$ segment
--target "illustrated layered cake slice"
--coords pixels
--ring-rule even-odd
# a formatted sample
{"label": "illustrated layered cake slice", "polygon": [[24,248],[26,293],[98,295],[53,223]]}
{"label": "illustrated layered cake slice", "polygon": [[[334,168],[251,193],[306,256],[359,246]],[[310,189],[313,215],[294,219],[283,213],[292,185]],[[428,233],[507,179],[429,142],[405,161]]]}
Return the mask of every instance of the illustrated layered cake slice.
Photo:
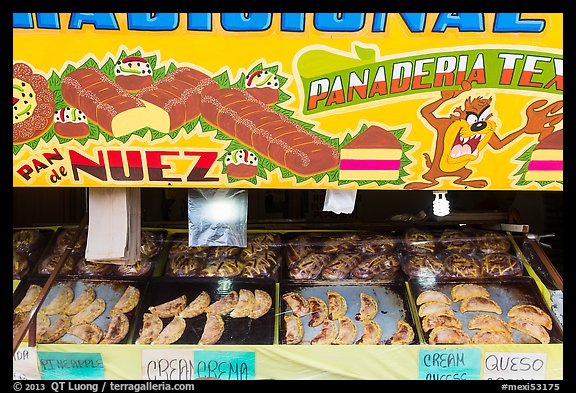
{"label": "illustrated layered cake slice", "polygon": [[537,145],[533,151],[526,175],[524,179],[531,181],[563,181],[563,130],[559,130],[546,137]]}
{"label": "illustrated layered cake slice", "polygon": [[339,180],[395,180],[399,178],[400,161],[402,154],[402,147],[399,141],[389,131],[377,126],[370,126],[341,149],[340,171]]}

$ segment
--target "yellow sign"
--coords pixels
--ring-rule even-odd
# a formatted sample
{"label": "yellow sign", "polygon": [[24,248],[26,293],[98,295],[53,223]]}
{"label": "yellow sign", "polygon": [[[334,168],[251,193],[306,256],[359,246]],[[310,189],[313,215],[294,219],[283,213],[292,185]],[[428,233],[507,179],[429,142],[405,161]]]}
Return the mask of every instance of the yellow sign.
{"label": "yellow sign", "polygon": [[221,13],[13,13],[13,187],[113,187],[403,189],[563,190],[563,14],[503,13]]}

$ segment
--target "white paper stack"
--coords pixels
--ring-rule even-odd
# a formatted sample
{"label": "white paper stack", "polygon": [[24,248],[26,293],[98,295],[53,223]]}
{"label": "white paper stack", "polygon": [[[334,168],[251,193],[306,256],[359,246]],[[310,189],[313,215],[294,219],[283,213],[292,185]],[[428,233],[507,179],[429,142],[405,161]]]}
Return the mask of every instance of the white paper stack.
{"label": "white paper stack", "polygon": [[106,263],[126,265],[133,265],[140,258],[141,226],[141,200],[139,188],[89,188],[88,215],[88,230],[85,257],[87,261],[98,263]]}

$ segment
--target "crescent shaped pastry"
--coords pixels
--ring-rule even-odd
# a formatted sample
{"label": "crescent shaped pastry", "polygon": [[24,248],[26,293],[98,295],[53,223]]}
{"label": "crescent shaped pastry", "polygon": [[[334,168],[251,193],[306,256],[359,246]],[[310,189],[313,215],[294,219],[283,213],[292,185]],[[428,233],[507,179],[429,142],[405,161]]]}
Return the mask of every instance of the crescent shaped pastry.
{"label": "crescent shaped pastry", "polygon": [[518,317],[512,317],[508,322],[510,327],[526,334],[536,339],[543,344],[548,344],[550,341],[550,337],[546,329],[541,325],[537,323]]}
{"label": "crescent shaped pastry", "polygon": [[210,305],[211,300],[210,296],[207,292],[203,291],[180,312],[179,316],[183,318],[192,318],[197,316],[205,312],[206,308]]}
{"label": "crescent shaped pastry", "polygon": [[328,345],[332,344],[337,337],[339,332],[337,324],[333,321],[326,319],[323,323],[320,331],[310,342],[311,345]]}
{"label": "crescent shaped pastry", "polygon": [[129,330],[129,321],[126,315],[120,312],[115,312],[111,314],[111,318],[104,338],[98,343],[103,344],[115,344],[120,342],[124,339],[127,334]]}
{"label": "crescent shaped pastry", "polygon": [[367,319],[373,319],[376,315],[378,310],[378,306],[376,300],[370,296],[365,293],[361,293],[360,296],[361,299],[360,304],[360,308],[359,312],[355,315],[355,319],[359,321]]}
{"label": "crescent shaped pastry", "polygon": [[339,329],[338,334],[336,338],[332,343],[334,345],[353,345],[356,338],[357,332],[357,326],[353,320],[346,316],[342,316],[338,318],[339,325]]}
{"label": "crescent shaped pastry", "polygon": [[208,314],[215,314],[224,315],[233,311],[239,301],[239,297],[238,292],[234,291],[230,291],[229,293],[213,303],[204,311]]}
{"label": "crescent shaped pastry", "polygon": [[422,327],[425,332],[432,330],[438,327],[452,327],[461,329],[462,325],[461,321],[453,314],[433,314],[427,315],[422,319]]}
{"label": "crescent shaped pastry", "polygon": [[302,322],[299,317],[293,315],[284,315],[284,319],[286,328],[285,339],[285,343],[288,345],[292,345],[299,344],[302,340],[304,332]]}
{"label": "crescent shaped pastry", "polygon": [[161,318],[168,318],[176,316],[185,308],[187,300],[186,295],[183,295],[177,298],[159,305],[149,307],[149,311],[153,314]]}
{"label": "crescent shaped pastry", "polygon": [[498,314],[502,313],[501,307],[493,300],[486,297],[470,297],[462,300],[460,307],[460,312],[464,313],[465,312],[473,311],[490,312]]}
{"label": "crescent shaped pastry", "polygon": [[513,343],[511,337],[504,334],[500,332],[489,330],[481,330],[476,332],[472,338],[471,342],[474,344],[509,344]]}
{"label": "crescent shaped pastry", "polygon": [[128,313],[136,307],[139,301],[140,297],[140,290],[133,286],[128,286],[116,304],[114,305],[113,310],[114,312],[118,312],[126,314]]}
{"label": "crescent shaped pastry", "polygon": [[64,313],[64,310],[70,305],[74,298],[74,293],[70,286],[66,285],[62,289],[50,302],[42,311],[47,315],[54,315]]}
{"label": "crescent shaped pastry", "polygon": [[418,314],[421,318],[429,315],[438,314],[443,314],[454,315],[454,312],[450,306],[444,303],[432,301],[423,304],[419,306]]}
{"label": "crescent shaped pastry", "polygon": [[23,312],[27,312],[31,310],[41,291],[42,287],[35,284],[31,284],[27,290],[25,295],[17,306],[13,311],[17,313]]}
{"label": "crescent shaped pastry", "polygon": [[473,297],[490,297],[490,294],[486,288],[480,285],[476,284],[458,284],[452,288],[451,293],[452,301],[457,302],[466,298]]}
{"label": "crescent shaped pastry", "polygon": [[73,325],[68,329],[68,333],[73,335],[81,339],[83,343],[92,344],[96,344],[102,339],[103,333],[101,329],[96,324],[90,323],[85,323],[87,324]]}
{"label": "crescent shaped pastry", "polygon": [[175,342],[182,336],[186,327],[186,322],[184,318],[176,316],[164,328],[156,338],[152,340],[151,345],[171,344]]}
{"label": "crescent shaped pastry", "polygon": [[65,315],[59,314],[50,325],[43,334],[37,335],[37,343],[52,343],[56,341],[65,335],[69,329],[71,325],[71,321],[69,317]]}
{"label": "crescent shaped pastry", "polygon": [[238,301],[235,307],[230,314],[230,317],[235,318],[239,318],[246,317],[252,312],[255,302],[255,296],[253,292],[249,290],[245,289],[239,289],[239,296]]}
{"label": "crescent shaped pastry", "polygon": [[308,302],[310,310],[310,319],[307,326],[314,327],[321,325],[328,317],[328,307],[322,299],[312,296],[308,298]]}
{"label": "crescent shaped pastry", "polygon": [[442,344],[470,344],[471,341],[469,336],[464,330],[456,328],[450,327],[439,327],[434,329],[430,332],[429,339],[429,344],[433,345]]}
{"label": "crescent shaped pastry", "polygon": [[355,344],[362,345],[374,345],[379,344],[382,335],[382,331],[380,325],[375,321],[371,319],[362,319],[363,328],[363,332],[359,340],[357,340]]}
{"label": "crescent shaped pastry", "polygon": [[68,306],[64,311],[65,314],[70,316],[79,313],[82,309],[86,308],[89,304],[93,302],[96,297],[96,294],[93,288],[87,286]]}
{"label": "crescent shaped pastry", "polygon": [[209,345],[217,343],[220,339],[223,333],[224,329],[224,322],[222,316],[218,314],[206,314],[207,317],[203,332],[198,344],[203,345]]}
{"label": "crescent shaped pastry", "polygon": [[335,291],[329,290],[327,291],[328,299],[328,318],[331,320],[336,320],[341,318],[345,316],[347,309],[347,303],[344,297]]}
{"label": "crescent shaped pastry", "polygon": [[505,335],[511,337],[512,331],[509,325],[505,322],[499,318],[495,316],[487,314],[479,314],[471,319],[468,323],[468,329],[474,330],[475,329],[484,330],[488,330],[500,333]]}
{"label": "crescent shaped pastry", "polygon": [[310,312],[308,301],[299,294],[295,292],[288,292],[290,293],[285,293],[282,297],[286,302],[292,311],[295,316],[299,317],[303,316]]}
{"label": "crescent shaped pastry", "polygon": [[41,335],[45,333],[48,329],[49,328],[51,323],[50,319],[47,315],[40,311],[40,312],[37,313],[37,328],[36,333],[37,335]]}
{"label": "crescent shaped pastry", "polygon": [[406,322],[402,320],[398,320],[397,327],[395,332],[391,338],[390,344],[395,345],[399,345],[408,344],[412,342],[415,336],[414,331],[411,325]]}
{"label": "crescent shaped pastry", "polygon": [[552,319],[545,311],[540,308],[533,305],[523,304],[525,305],[517,305],[513,307],[508,311],[507,316],[510,317],[518,317],[540,324],[548,330],[552,330]]}
{"label": "crescent shaped pastry", "polygon": [[85,308],[71,318],[72,325],[78,325],[92,322],[105,311],[106,305],[105,301],[101,298],[97,298]]}
{"label": "crescent shaped pastry", "polygon": [[256,288],[254,292],[255,296],[255,303],[253,308],[248,317],[252,319],[258,319],[264,315],[268,312],[272,305],[272,299],[270,295],[265,291]]}
{"label": "crescent shaped pastry", "polygon": [[143,325],[139,332],[139,338],[135,342],[135,344],[151,344],[154,339],[160,334],[163,329],[163,321],[156,315],[149,313],[145,313],[143,316]]}
{"label": "crescent shaped pastry", "polygon": [[416,300],[416,305],[420,305],[424,303],[433,301],[446,304],[448,305],[452,304],[452,300],[448,296],[441,292],[434,290],[425,290],[419,294]]}

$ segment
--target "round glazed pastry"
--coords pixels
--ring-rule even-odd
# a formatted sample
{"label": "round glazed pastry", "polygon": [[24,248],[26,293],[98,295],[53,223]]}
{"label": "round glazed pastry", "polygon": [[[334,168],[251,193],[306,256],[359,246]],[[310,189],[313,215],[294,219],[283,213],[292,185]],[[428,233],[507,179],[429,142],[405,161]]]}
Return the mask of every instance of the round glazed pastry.
{"label": "round glazed pastry", "polygon": [[382,253],[387,254],[391,253],[394,249],[396,244],[396,240],[393,236],[381,235],[370,235],[359,241],[359,248],[362,253],[369,254],[377,254]]}
{"label": "round glazed pastry", "polygon": [[434,236],[430,233],[426,231],[417,229],[408,229],[404,234],[404,247],[408,252],[413,253],[422,254],[420,253],[433,254],[436,250],[436,244],[434,240]]}
{"label": "round glazed pastry", "polygon": [[84,258],[80,258],[76,264],[76,274],[90,276],[104,276],[110,274],[112,271],[113,265],[104,263],[96,263],[88,261]]}
{"label": "round glazed pastry", "polygon": [[521,261],[517,258],[507,253],[491,253],[483,256],[480,261],[484,275],[493,277],[508,276],[521,275],[523,268]]}
{"label": "round glazed pastry", "polygon": [[25,255],[20,252],[16,251],[18,250],[13,250],[13,278],[19,279],[27,270],[29,266],[28,259]]}
{"label": "round glazed pastry", "polygon": [[477,238],[477,246],[478,250],[482,253],[505,253],[510,250],[511,244],[505,234],[494,232],[486,232],[484,233],[480,233]]}
{"label": "round glazed pastry", "polygon": [[397,257],[392,254],[379,254],[365,259],[351,271],[352,276],[361,279],[370,280],[377,276],[379,276],[389,270],[398,270],[400,263]]}
{"label": "round glazed pastry", "polygon": [[36,247],[40,239],[40,232],[37,230],[17,230],[13,232],[13,248],[20,252],[29,253],[33,251]]}
{"label": "round glazed pastry", "polygon": [[156,233],[148,231],[141,231],[141,253],[150,258],[157,256],[160,252],[162,243],[162,236],[160,233]]}
{"label": "round glazed pastry", "polygon": [[439,259],[432,255],[426,254],[416,254],[408,257],[406,261],[401,264],[403,271],[408,275],[414,277],[442,277],[445,275],[444,264]]}
{"label": "round glazed pastry", "polygon": [[139,57],[127,57],[122,60],[117,61],[114,72],[116,77],[115,80],[118,85],[129,91],[138,91],[145,87],[149,86],[153,83],[152,70],[146,59]]}
{"label": "round glazed pastry", "polygon": [[481,276],[482,272],[480,265],[476,259],[472,256],[468,254],[460,253],[451,253],[444,258],[444,263],[446,271],[446,275],[449,277],[477,277]]}
{"label": "round glazed pastry", "polygon": [[90,132],[86,115],[78,109],[74,108],[65,107],[55,111],[54,116],[54,131],[58,136],[66,138],[80,138],[87,137]]}
{"label": "round glazed pastry", "polygon": [[246,81],[246,90],[255,98],[261,101],[267,105],[273,105],[277,103],[279,98],[279,82],[277,76],[269,71],[265,70],[260,70],[248,75]]}
{"label": "round glazed pastry", "polygon": [[[72,247],[72,242],[74,238],[75,233],[77,229],[75,228],[66,228],[61,231],[58,235],[54,251],[56,253],[63,253],[68,247]],[[84,253],[87,239],[87,230],[85,230],[80,234],[76,243],[71,250],[71,254],[78,255]]]}
{"label": "round glazed pastry", "polygon": [[204,259],[191,255],[182,253],[169,258],[168,262],[167,262],[165,274],[171,276],[197,276],[199,272],[203,269],[205,264]]}
{"label": "round glazed pastry", "polygon": [[[40,274],[47,275],[51,274],[56,266],[60,260],[62,254],[52,254],[41,261],[38,265],[37,272]],[[70,255],[64,263],[58,275],[68,275],[74,273],[75,265],[75,261]]]}
{"label": "round glazed pastry", "polygon": [[474,244],[468,235],[461,231],[455,230],[444,230],[440,236],[440,242],[446,251],[453,252],[464,253],[469,254],[474,252],[475,248]]}
{"label": "round glazed pastry", "polygon": [[113,270],[113,274],[119,276],[144,276],[151,272],[152,268],[152,262],[150,258],[143,254],[142,254],[140,259],[136,261],[136,263],[132,265],[115,265]]}
{"label": "round glazed pastry", "polygon": [[240,179],[248,179],[256,176],[258,172],[258,158],[255,153],[245,149],[239,149],[226,153],[224,160],[226,171],[229,176]]}

